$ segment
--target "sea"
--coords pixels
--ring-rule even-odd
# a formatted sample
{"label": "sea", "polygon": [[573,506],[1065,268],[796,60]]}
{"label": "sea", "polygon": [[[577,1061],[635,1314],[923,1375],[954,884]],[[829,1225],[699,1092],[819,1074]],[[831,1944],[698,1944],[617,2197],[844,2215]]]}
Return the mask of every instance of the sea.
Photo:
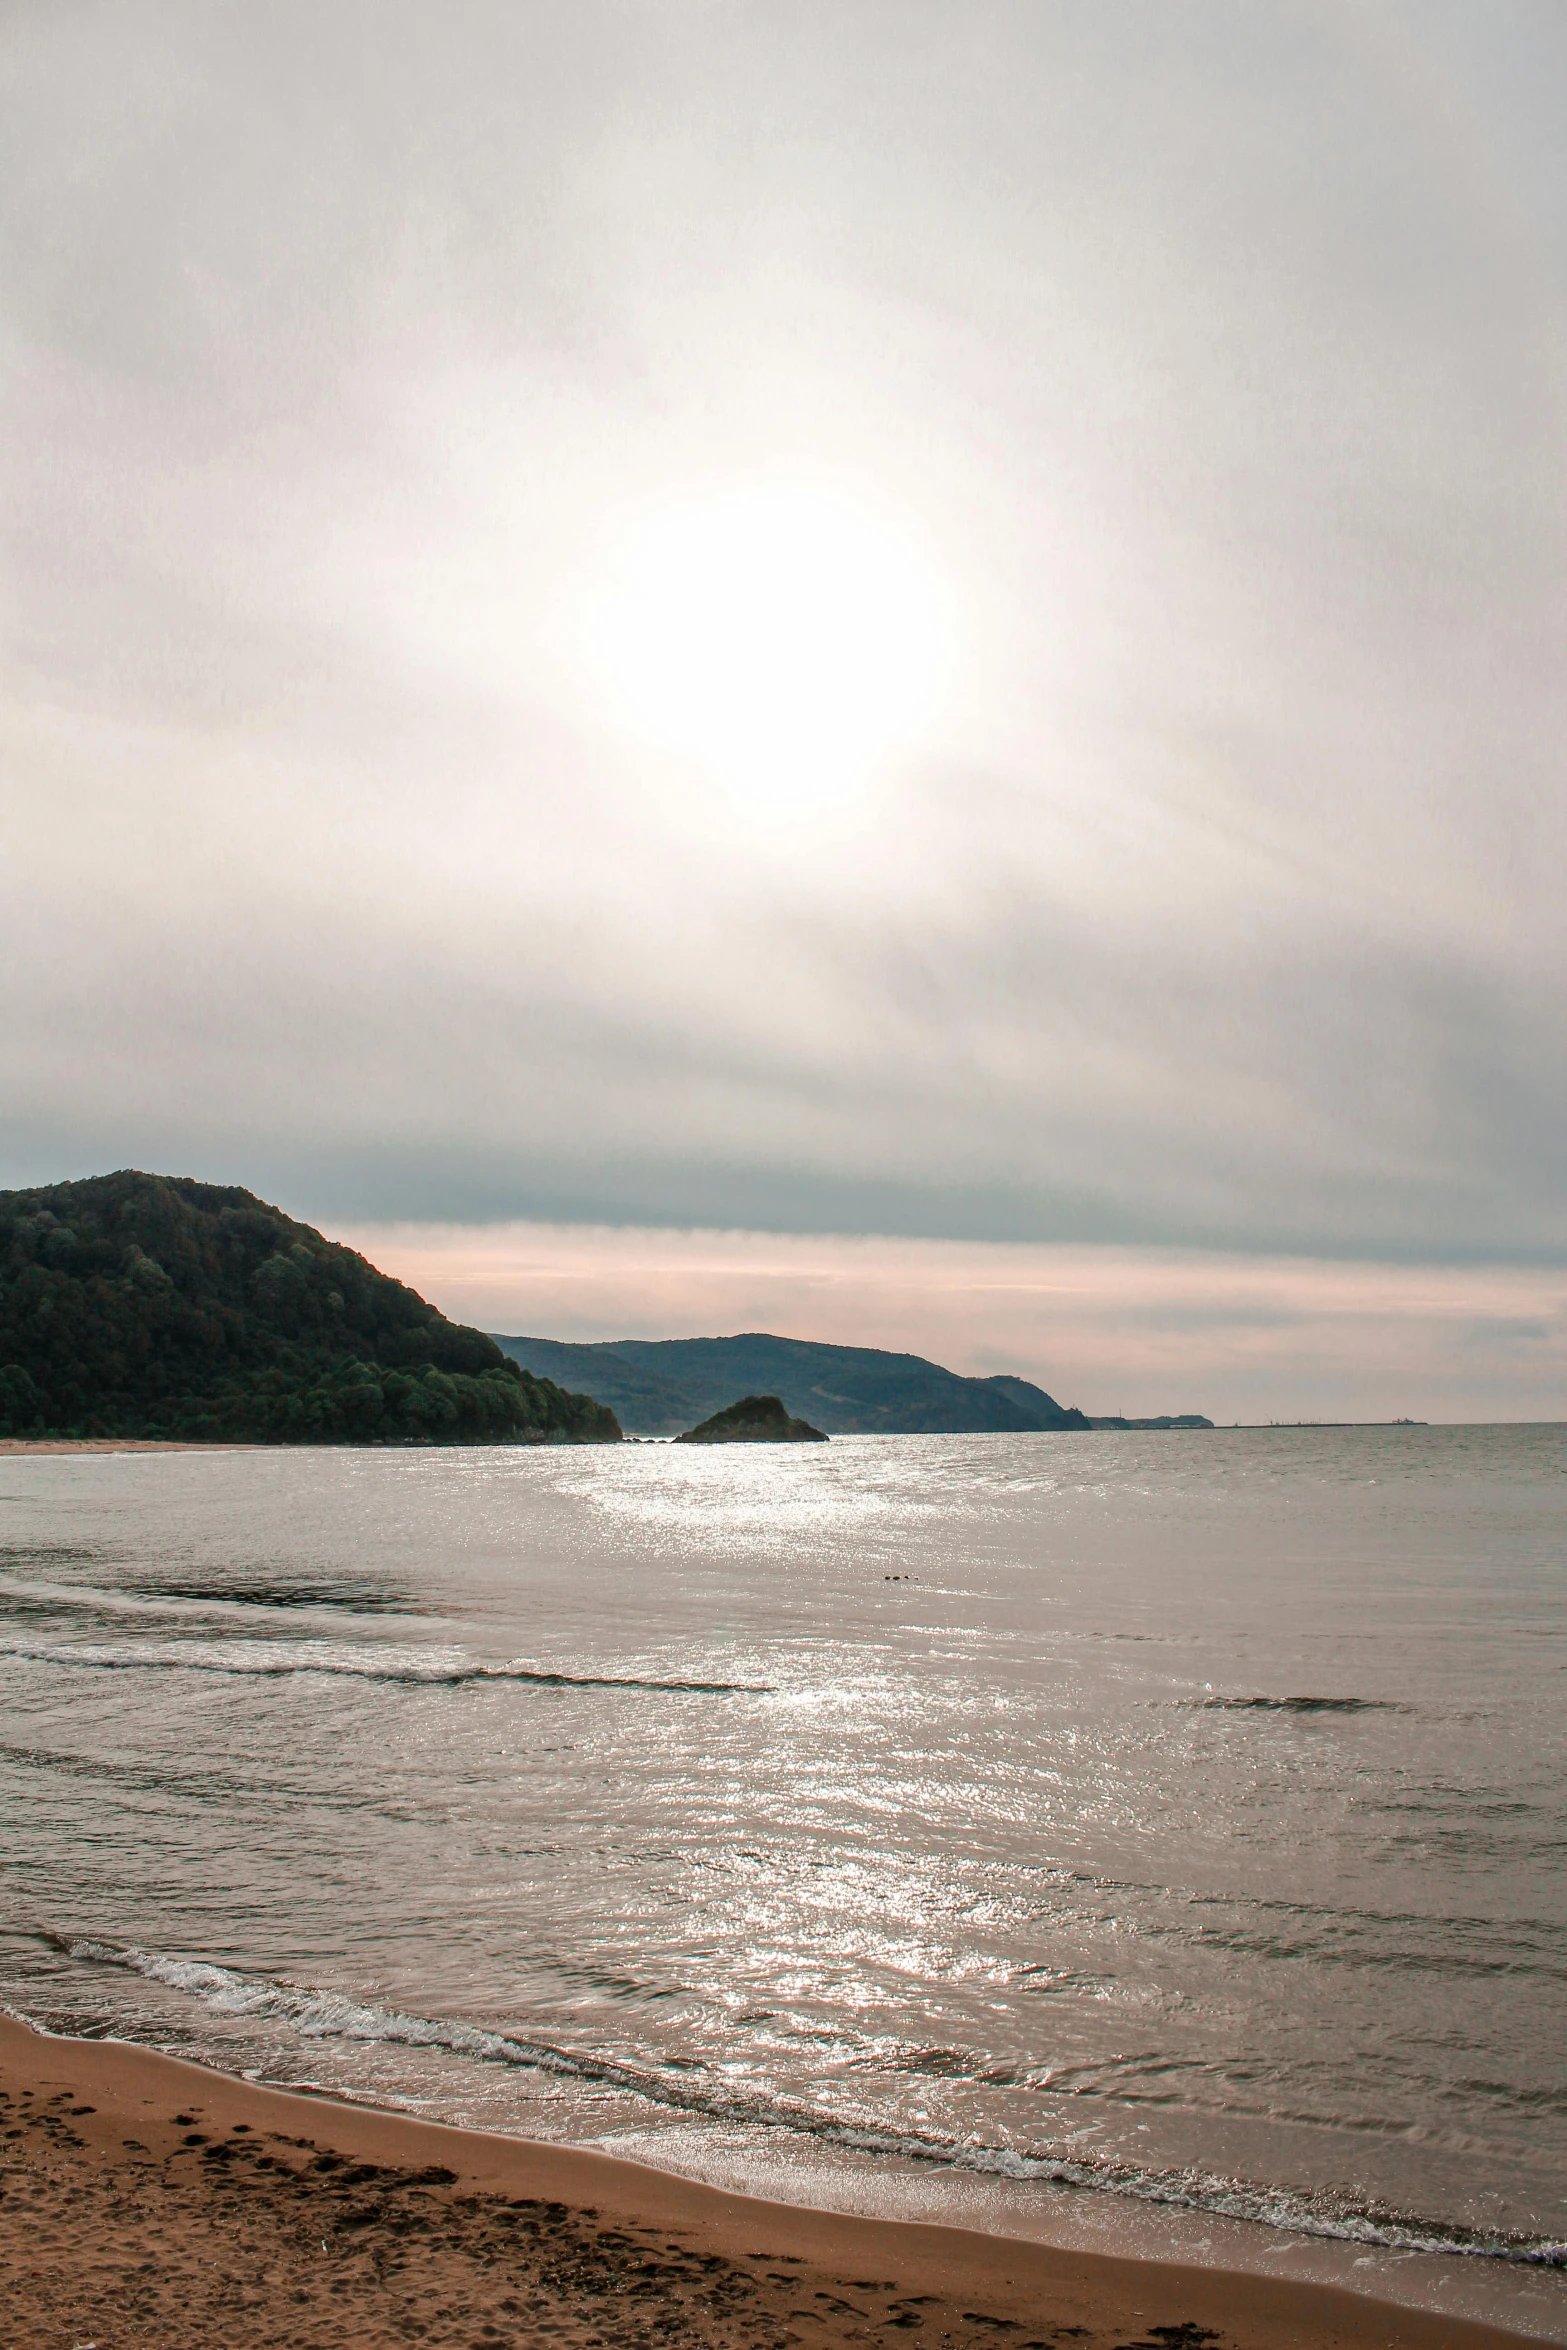
{"label": "sea", "polygon": [[786,2199],[1339,2282],[1567,2343],[1567,1429],[1543,1425],[836,1438],[817,1446],[276,1450],[0,1456],[0,2004],[47,2029],[137,2041],[239,2073],[529,2137],[580,2144]]}

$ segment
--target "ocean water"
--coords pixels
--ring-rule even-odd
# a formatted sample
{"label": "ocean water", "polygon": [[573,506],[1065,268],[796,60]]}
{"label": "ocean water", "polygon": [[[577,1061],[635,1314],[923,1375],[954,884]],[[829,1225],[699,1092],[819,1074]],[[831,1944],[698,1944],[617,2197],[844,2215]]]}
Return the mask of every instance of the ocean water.
{"label": "ocean water", "polygon": [[1567,2335],[1567,1434],[1541,1427],[835,1439],[827,1448],[237,1452],[0,1459],[0,2002],[48,2027],[134,2037],[270,2080],[313,2084],[484,2126],[608,2147],[736,2183],[1087,2241],[1266,2264],[1327,2247],[1353,2281]]}

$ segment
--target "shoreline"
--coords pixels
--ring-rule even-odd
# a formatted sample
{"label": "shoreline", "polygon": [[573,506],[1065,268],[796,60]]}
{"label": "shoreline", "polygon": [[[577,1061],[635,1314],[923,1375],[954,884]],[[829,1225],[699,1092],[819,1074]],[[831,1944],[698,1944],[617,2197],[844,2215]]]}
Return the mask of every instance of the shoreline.
{"label": "shoreline", "polygon": [[260,1448],[235,1441],[186,1439],[143,1439],[116,1437],[88,1438],[54,1438],[0,1437],[0,1455],[25,1456],[136,1453],[207,1452],[229,1452]]}
{"label": "shoreline", "polygon": [[964,2350],[983,2341],[1032,2350],[1504,2350],[1537,2336],[1368,2298],[1340,2286],[1074,2249],[921,2221],[859,2217],[752,2197],[604,2153],[466,2130],[296,2090],[268,2089],[131,2043],[54,2037],[0,2014],[0,2265],[9,2307],[8,2350],[90,2341],[100,2350],[333,2342],[553,2342],[629,2350],[670,2342],[742,2350],[922,2339]]}

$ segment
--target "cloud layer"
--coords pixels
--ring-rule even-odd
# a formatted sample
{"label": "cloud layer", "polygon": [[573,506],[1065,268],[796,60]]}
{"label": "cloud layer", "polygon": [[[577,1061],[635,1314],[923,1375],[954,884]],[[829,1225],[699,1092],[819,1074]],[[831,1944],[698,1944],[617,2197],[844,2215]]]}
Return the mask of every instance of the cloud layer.
{"label": "cloud layer", "polygon": [[1019,1372],[1095,1415],[1198,1411],[1223,1421],[1420,1418],[1449,1421],[1567,1418],[1567,1271],[1349,1264],[1204,1252],[531,1225],[488,1228],[425,1225],[348,1228],[333,1233],[429,1296],[454,1318],[500,1332],[591,1340],[733,1334],[748,1330],[919,1353],[965,1372]]}
{"label": "cloud layer", "polygon": [[[1545,9],[937,4],[377,8],[158,5],[18,10],[9,23],[0,305],[4,613],[0,1080],[6,1181],[138,1163],[242,1180],[321,1217],[545,1218],[1486,1262],[1567,1255],[1564,743],[1567,739],[1567,179],[1556,138],[1567,30]],[[590,660],[594,613],[648,517],[778,488],[846,502],[934,583],[951,641],[939,707],[844,789],[744,793],[613,704]]]}

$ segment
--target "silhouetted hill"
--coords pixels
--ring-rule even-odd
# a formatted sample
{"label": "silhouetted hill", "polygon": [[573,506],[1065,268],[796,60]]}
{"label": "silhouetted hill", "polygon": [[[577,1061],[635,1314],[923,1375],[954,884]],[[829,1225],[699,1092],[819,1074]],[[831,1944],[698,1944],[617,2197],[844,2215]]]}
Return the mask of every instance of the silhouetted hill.
{"label": "silhouetted hill", "polygon": [[675,1439],[677,1443],[704,1444],[827,1442],[825,1434],[802,1420],[788,1415],[779,1397],[758,1395],[742,1398]]}
{"label": "silhouetted hill", "polygon": [[89,1180],[0,1193],[0,1435],[128,1436],[289,1442],[618,1440],[621,1432],[610,1408],[521,1369],[478,1330],[454,1325],[404,1285],[243,1189],[126,1171]]}
{"label": "silhouetted hill", "polygon": [[624,1428],[644,1435],[674,1435],[723,1407],[738,1391],[779,1395],[787,1411],[831,1433],[920,1433],[1087,1429],[1088,1420],[1021,1378],[966,1378],[916,1356],[748,1333],[737,1337],[583,1344],[497,1335],[496,1344],[532,1372],[583,1388],[612,1407]]}
{"label": "silhouetted hill", "polygon": [[[1142,1418],[1129,1418],[1122,1416],[1089,1416],[1081,1424],[1096,1430],[1151,1430],[1212,1429],[1214,1422],[1200,1414],[1168,1414]],[[1002,1374],[987,1382],[1005,1391],[1026,1408],[1042,1397],[1042,1391],[1023,1380]]]}
{"label": "silhouetted hill", "polygon": [[1198,1414],[1166,1415],[1146,1417],[1097,1416],[1090,1419],[1089,1426],[1096,1430],[1121,1431],[1169,1431],[1211,1429],[1216,1425],[1208,1417]]}

